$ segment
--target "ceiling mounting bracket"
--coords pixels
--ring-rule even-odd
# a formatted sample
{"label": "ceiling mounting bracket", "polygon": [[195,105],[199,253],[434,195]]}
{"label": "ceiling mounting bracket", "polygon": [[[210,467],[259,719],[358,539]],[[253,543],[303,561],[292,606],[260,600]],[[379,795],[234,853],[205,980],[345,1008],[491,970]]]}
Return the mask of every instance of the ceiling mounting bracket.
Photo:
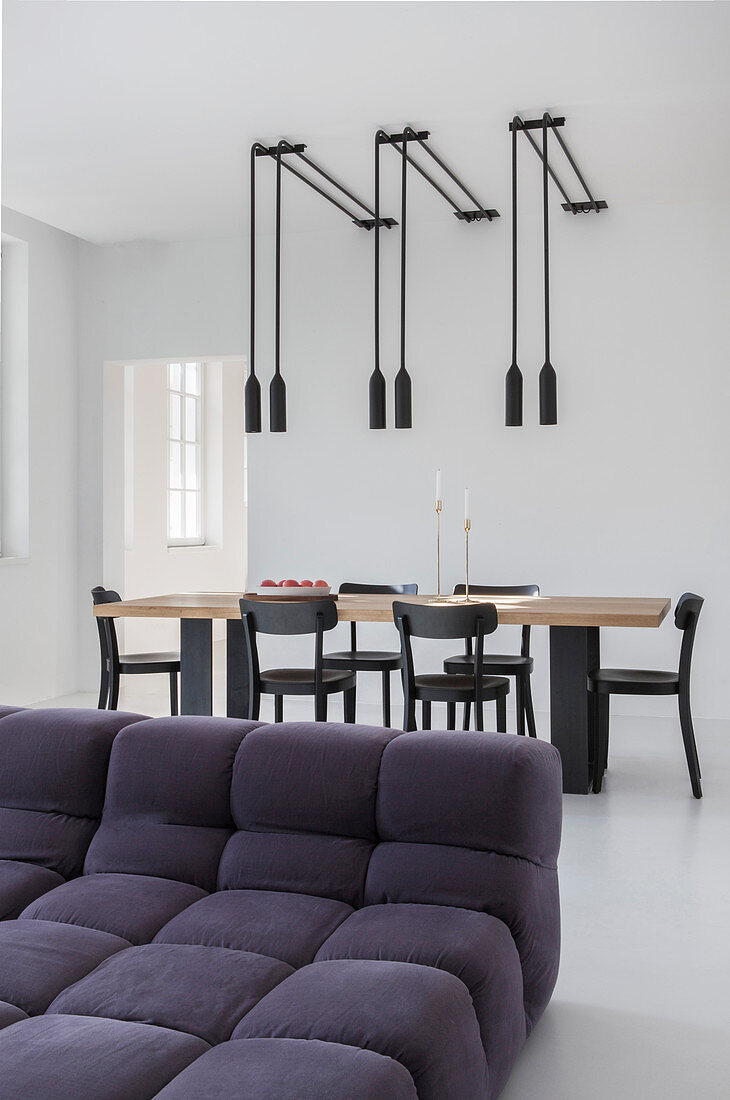
{"label": "ceiling mounting bracket", "polygon": [[609,204],[604,200],[595,200],[577,164],[558,129],[566,124],[566,118],[562,116],[553,118],[546,112],[541,119],[523,120],[517,115],[509,125],[509,130],[523,131],[526,138],[542,162],[547,158],[529,131],[534,130],[542,130],[546,125],[553,133],[567,159],[587,197],[587,200],[572,201],[549,162],[547,162],[547,171],[563,198],[562,209],[573,214],[596,212],[607,209]]}

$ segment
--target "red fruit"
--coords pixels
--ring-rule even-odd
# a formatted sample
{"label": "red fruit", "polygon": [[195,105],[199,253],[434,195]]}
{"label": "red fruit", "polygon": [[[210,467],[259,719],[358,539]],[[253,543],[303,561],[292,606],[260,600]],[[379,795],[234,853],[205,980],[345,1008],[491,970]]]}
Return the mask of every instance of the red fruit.
{"label": "red fruit", "polygon": [[277,587],[278,586],[280,587],[285,585],[287,581],[283,580],[279,582],[278,583]]}
{"label": "red fruit", "polygon": [[314,587],[329,587],[328,582],[324,581],[326,580],[319,579],[314,582]]}
{"label": "red fruit", "polygon": [[313,583],[311,580],[305,579],[300,582],[301,587],[313,587]]}
{"label": "red fruit", "polygon": [[282,587],[299,587],[299,582],[293,579],[289,579],[282,582]]}
{"label": "red fruit", "polygon": [[276,582],[270,579],[262,580],[260,587],[276,587]]}

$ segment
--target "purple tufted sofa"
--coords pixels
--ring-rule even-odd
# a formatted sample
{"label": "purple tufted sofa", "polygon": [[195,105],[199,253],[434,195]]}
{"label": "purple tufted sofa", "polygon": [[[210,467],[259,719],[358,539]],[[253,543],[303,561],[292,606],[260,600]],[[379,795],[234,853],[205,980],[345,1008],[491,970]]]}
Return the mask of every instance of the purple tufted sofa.
{"label": "purple tufted sofa", "polygon": [[549,744],[504,734],[412,732],[336,724],[265,724],[228,719],[188,717],[153,719],[115,712],[0,710],[0,1092],[4,1100],[442,1100],[491,1100],[500,1093],[526,1037],[550,1000],[559,959],[559,906],[556,864],[561,824],[561,772],[558,754]]}

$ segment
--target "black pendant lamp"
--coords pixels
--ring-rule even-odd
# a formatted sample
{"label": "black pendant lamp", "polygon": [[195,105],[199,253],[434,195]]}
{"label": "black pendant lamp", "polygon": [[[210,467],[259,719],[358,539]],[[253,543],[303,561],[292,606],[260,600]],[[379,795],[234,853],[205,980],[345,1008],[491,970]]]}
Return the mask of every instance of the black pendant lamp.
{"label": "black pendant lamp", "polygon": [[270,384],[269,402],[270,406],[270,431],[279,433],[287,431],[286,402],[286,386],[280,370],[281,320],[281,226],[282,150],[290,144],[285,141],[279,141],[276,151],[276,198],[275,231],[275,371]]}
{"label": "black pendant lamp", "polygon": [[505,389],[505,426],[523,426],[523,375],[517,363],[518,317],[518,284],[517,223],[518,201],[517,174],[517,134],[519,119],[515,115],[512,128],[512,360],[506,376]]}
{"label": "black pendant lamp", "polygon": [[379,155],[381,135],[387,137],[381,129],[375,136],[374,170],[375,174],[374,185],[374,296],[374,368],[369,380],[369,428],[378,430],[386,428],[386,382],[380,367],[380,204]]}
{"label": "black pendant lamp", "polygon": [[544,312],[545,334],[545,360],[539,375],[539,419],[541,425],[557,425],[557,380],[556,373],[550,361],[550,314],[549,291],[549,250],[548,201],[548,131],[551,121],[550,116],[546,113],[543,117],[543,154],[542,158],[543,178],[543,226],[544,248]]}
{"label": "black pendant lamp", "polygon": [[401,204],[401,270],[400,274],[401,308],[400,368],[395,379],[395,428],[412,429],[412,388],[411,379],[406,368],[405,357],[406,322],[406,230],[407,208],[407,167],[408,163],[406,137],[405,129],[402,149]]}
{"label": "black pendant lamp", "polygon": [[254,143],[251,148],[250,197],[250,312],[249,375],[245,384],[244,399],[245,433],[261,433],[261,387],[255,372],[255,278],[256,274],[255,247],[256,224],[255,213],[255,169],[257,149],[261,147],[258,143]]}

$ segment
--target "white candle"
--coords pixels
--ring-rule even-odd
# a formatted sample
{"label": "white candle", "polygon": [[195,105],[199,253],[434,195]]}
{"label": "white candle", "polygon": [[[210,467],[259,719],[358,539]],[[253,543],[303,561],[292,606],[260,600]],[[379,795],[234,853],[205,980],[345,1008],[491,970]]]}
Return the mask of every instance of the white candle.
{"label": "white candle", "polygon": [[437,469],[436,474],[436,500],[441,502],[442,498],[442,478],[441,469]]}
{"label": "white candle", "polygon": [[465,501],[464,505],[465,513],[465,523],[470,521],[469,489],[467,487],[465,490]]}

